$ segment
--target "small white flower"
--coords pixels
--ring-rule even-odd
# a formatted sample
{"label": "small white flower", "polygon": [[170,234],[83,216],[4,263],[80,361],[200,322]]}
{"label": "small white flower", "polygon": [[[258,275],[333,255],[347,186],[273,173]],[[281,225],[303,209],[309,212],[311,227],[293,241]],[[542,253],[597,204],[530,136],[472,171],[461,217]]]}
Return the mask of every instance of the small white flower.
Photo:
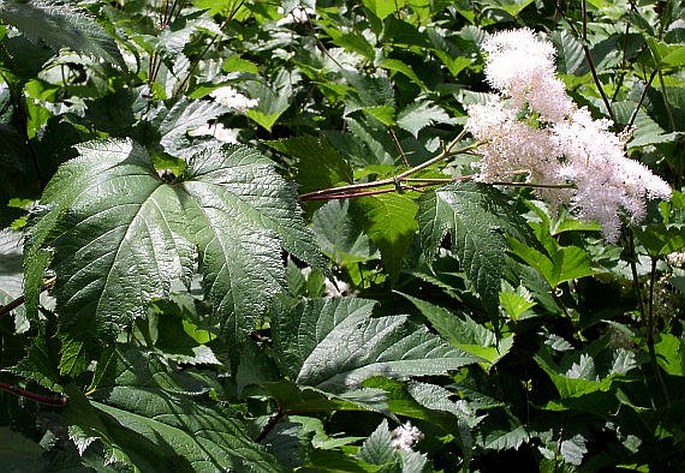
{"label": "small white flower", "polygon": [[685,252],[677,252],[666,255],[666,259],[672,266],[681,268],[685,268]]}
{"label": "small white flower", "polygon": [[412,424],[408,421],[403,425],[401,425],[391,431],[391,444],[394,448],[412,452],[412,446],[416,443],[424,438],[424,434],[416,427],[411,425]]}
{"label": "small white flower", "polygon": [[619,136],[608,130],[611,124],[610,120],[593,120],[587,108],[578,109],[567,121],[554,125],[553,132],[566,162],[559,167],[559,175],[576,185],[577,190],[572,203],[582,218],[596,220],[601,224],[605,238],[610,241],[618,240],[620,225],[619,210],[623,209],[634,223],[641,221],[646,214],[645,199],[669,198],[671,193],[669,185],[659,177],[655,175],[644,165],[625,156],[623,142]]}
{"label": "small white flower", "polygon": [[482,47],[488,54],[485,70],[486,78],[491,86],[512,99],[514,108],[520,109],[527,104],[532,110],[538,112],[544,120],[553,122],[561,120],[573,110],[573,103],[566,94],[564,84],[555,77],[555,51],[552,43],[539,39],[531,29],[523,28],[516,30],[502,31],[491,36],[484,41]]}
{"label": "small white flower", "polygon": [[247,109],[255,107],[258,105],[259,101],[255,99],[251,99],[242,94],[235,89],[229,86],[224,86],[216,89],[209,94],[213,98],[219,103],[226,106],[234,109],[242,113],[244,113]]}
{"label": "small white flower", "polygon": [[[306,23],[311,15],[313,18],[316,14],[315,10],[309,7],[298,6],[293,9],[285,14],[283,18],[280,19],[275,23],[279,26],[283,26],[295,23]],[[279,7],[278,12],[282,14],[285,13],[284,9],[281,7]]]}
{"label": "small white flower", "polygon": [[238,133],[238,130],[225,128],[222,124],[218,123],[212,125],[206,124],[199,127],[195,128],[188,132],[189,135],[194,137],[199,136],[212,136],[219,141],[223,143],[238,143],[237,137]]}

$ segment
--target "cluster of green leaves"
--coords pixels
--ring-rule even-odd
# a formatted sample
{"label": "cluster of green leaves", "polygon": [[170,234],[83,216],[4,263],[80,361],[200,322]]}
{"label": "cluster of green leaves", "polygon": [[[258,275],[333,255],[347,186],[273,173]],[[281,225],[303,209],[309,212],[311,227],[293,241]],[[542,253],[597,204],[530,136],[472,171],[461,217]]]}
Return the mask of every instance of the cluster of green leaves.
{"label": "cluster of green leaves", "polygon": [[[216,471],[389,472],[516,471],[677,471],[685,462],[685,322],[685,196],[685,72],[685,10],[676,2],[589,0],[578,5],[528,0],[283,0],[132,0],[79,2],[0,0],[0,216],[0,456],[4,471]],[[563,209],[550,211],[529,188],[489,186],[470,180],[477,158],[468,139],[457,145],[468,105],[488,99],[479,45],[488,33],[524,25],[545,33],[557,46],[559,73],[574,100],[597,116],[613,118],[616,130],[635,125],[627,153],[658,171],[674,188],[672,200],[651,205],[645,225],[625,229],[620,246],[603,242],[597,224],[579,221]],[[212,97],[212,93],[225,85],[258,102],[245,110]],[[396,436],[408,420],[424,434],[411,449],[397,448]],[[230,130],[234,145],[224,136],[197,133],[200,128]]]}

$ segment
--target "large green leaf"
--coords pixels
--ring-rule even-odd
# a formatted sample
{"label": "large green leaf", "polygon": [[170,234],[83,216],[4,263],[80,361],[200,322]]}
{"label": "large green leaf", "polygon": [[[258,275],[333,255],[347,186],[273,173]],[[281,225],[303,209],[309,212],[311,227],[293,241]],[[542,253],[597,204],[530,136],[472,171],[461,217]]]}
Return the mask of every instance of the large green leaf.
{"label": "large green leaf", "polygon": [[351,214],[351,205],[349,200],[334,200],[326,203],[315,213],[312,222],[312,227],[316,235],[317,240],[323,252],[339,265],[343,267],[362,261],[366,261],[377,256],[377,251],[359,226],[354,220]]}
{"label": "large green leaf", "polygon": [[449,185],[424,195],[419,201],[419,210],[417,216],[421,238],[427,253],[434,254],[448,232],[452,235],[452,246],[467,277],[488,311],[494,314],[497,310],[502,275],[504,271],[507,245],[505,235],[514,236],[521,241],[530,241],[530,230],[502,194],[491,186],[472,182],[462,182]]}
{"label": "large green leaf", "polygon": [[245,319],[259,315],[270,297],[280,290],[283,282],[284,268],[280,254],[281,247],[315,267],[323,268],[324,264],[311,232],[306,228],[295,198],[294,188],[276,174],[270,160],[255,151],[245,147],[230,147],[223,150],[211,149],[196,155],[190,162],[188,179],[177,192],[186,215],[190,236],[200,247],[200,268],[204,276],[205,291],[224,321],[231,318],[231,334],[242,325]]}
{"label": "large green leaf", "polygon": [[36,224],[35,231],[40,234],[47,227],[59,235],[50,243],[55,249],[53,265],[58,277],[54,292],[63,327],[84,334],[113,336],[132,318],[145,316],[149,299],[167,296],[172,280],[187,279],[193,260],[194,248],[177,234],[183,215],[173,188],[165,184],[157,175],[145,151],[129,141],[91,142],[80,147],[81,156],[62,166],[44,192],[43,201],[53,209]]}
{"label": "large green leaf", "polygon": [[201,396],[209,387],[198,377],[187,377],[172,370],[157,356],[132,348],[124,347],[116,350],[109,359],[103,361],[102,372],[95,374],[101,381],[89,394],[88,399],[76,390],[70,393],[70,404],[66,414],[71,437],[86,446],[95,439],[100,439],[113,456],[144,471],[183,471],[206,472],[226,471],[273,472],[281,471],[278,463],[269,453],[245,434],[246,426],[212,403],[204,403]]}
{"label": "large green leaf", "polygon": [[388,193],[375,196],[362,197],[353,201],[352,206],[353,211],[365,232],[371,240],[380,250],[383,263],[392,280],[396,281],[399,276],[403,258],[412,242],[418,229],[415,218],[418,207],[414,200],[406,196],[393,193]]}
{"label": "large green leaf", "polygon": [[512,238],[509,242],[512,252],[519,257],[529,265],[539,271],[552,288],[556,288],[561,283],[591,275],[596,273],[591,266],[591,261],[588,253],[581,248],[574,246],[567,246],[563,247],[558,245],[550,251],[550,257],[542,252],[518,241]]}
{"label": "large green leaf", "polygon": [[514,339],[513,335],[500,339],[497,338],[496,334],[474,320],[466,314],[455,314],[444,308],[411,296],[403,294],[403,296],[410,300],[428,320],[436,331],[443,337],[447,339],[452,345],[473,355],[482,358],[481,363],[485,368],[489,369],[510,351],[513,346]]}
{"label": "large green leaf", "polygon": [[174,281],[188,283],[198,258],[206,296],[226,331],[231,335],[248,326],[248,319],[258,315],[270,297],[280,290],[284,271],[280,255],[281,247],[316,266],[321,266],[320,257],[297,207],[293,189],[274,172],[269,160],[256,152],[240,146],[206,149],[191,158],[182,179],[167,182],[158,175],[144,149],[129,140],[91,142],[79,147],[81,156],[62,166],[45,191],[43,201],[52,208],[34,227],[34,234],[57,234],[39,243],[54,246],[53,267],[58,277],[54,290],[63,331],[78,340],[94,336],[113,337],[135,318],[147,316],[147,303],[154,298],[166,298]]}
{"label": "large green leaf", "polygon": [[1,0],[0,5],[0,19],[15,26],[23,33],[35,41],[39,40],[55,51],[65,47],[84,54],[102,58],[117,65],[123,69],[125,64],[114,40],[96,20],[77,7],[57,1],[33,1]]}
{"label": "large green leaf", "polygon": [[160,143],[168,153],[177,153],[189,145],[185,134],[190,130],[205,125],[210,121],[229,111],[229,108],[217,102],[211,102],[204,100],[190,100],[182,98],[169,109],[165,105],[160,105],[159,109],[154,112],[155,118],[151,121],[159,127],[159,132],[161,136]]}
{"label": "large green leaf", "polygon": [[279,308],[273,314],[274,344],[282,371],[301,385],[311,386],[330,392],[337,393],[357,387],[365,379],[378,375],[394,378],[407,378],[412,376],[441,375],[470,363],[477,362],[478,358],[452,347],[436,336],[431,334],[423,327],[408,323],[406,315],[372,318],[374,301],[359,299],[306,299],[291,309]]}

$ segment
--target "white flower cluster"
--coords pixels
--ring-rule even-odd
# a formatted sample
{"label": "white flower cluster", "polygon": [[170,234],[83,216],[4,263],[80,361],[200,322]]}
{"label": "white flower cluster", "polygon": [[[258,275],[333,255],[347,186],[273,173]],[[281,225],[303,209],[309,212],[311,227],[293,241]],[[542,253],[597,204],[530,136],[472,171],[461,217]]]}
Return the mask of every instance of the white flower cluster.
{"label": "white flower cluster", "polygon": [[411,451],[413,445],[424,438],[424,434],[416,427],[411,425],[412,424],[408,421],[403,425],[401,425],[391,431],[391,444],[394,448],[407,451]]}
{"label": "white flower cluster", "polygon": [[226,106],[234,109],[239,112],[244,113],[247,109],[255,107],[258,105],[259,101],[255,99],[251,99],[242,94],[235,89],[229,86],[224,86],[216,89],[209,94],[213,98],[219,103]]}
{"label": "white flower cluster", "polygon": [[671,190],[667,183],[641,164],[626,157],[624,140],[609,129],[612,124],[609,120],[594,120],[586,108],[579,109],[565,92],[564,84],[555,74],[555,52],[552,44],[538,38],[532,30],[525,28],[493,34],[482,45],[488,54],[485,71],[488,83],[501,94],[489,103],[469,106],[466,128],[475,138],[484,143],[480,150],[483,157],[478,178],[486,183],[507,180],[524,173],[530,183],[549,185],[572,184],[574,188],[537,188],[538,195],[551,201],[553,205],[570,203],[581,218],[599,221],[607,240],[614,241],[618,238],[621,222],[619,214],[622,210],[634,221],[640,221],[645,215],[645,199],[670,198]]}
{"label": "white flower cluster", "polygon": [[220,142],[225,143],[238,143],[238,130],[225,128],[221,123],[217,123],[213,124],[207,124],[194,128],[188,132],[189,135],[194,137],[201,136],[211,136]]}
{"label": "white flower cluster", "polygon": [[286,13],[283,7],[279,7],[277,11],[284,16],[275,23],[279,26],[283,26],[292,24],[297,23],[304,23],[309,22],[310,16],[315,18],[316,14],[315,10],[309,7],[298,6],[291,10]]}
{"label": "white flower cluster", "polygon": [[681,268],[685,268],[685,252],[674,252],[666,255],[666,259],[668,263],[675,267]]}

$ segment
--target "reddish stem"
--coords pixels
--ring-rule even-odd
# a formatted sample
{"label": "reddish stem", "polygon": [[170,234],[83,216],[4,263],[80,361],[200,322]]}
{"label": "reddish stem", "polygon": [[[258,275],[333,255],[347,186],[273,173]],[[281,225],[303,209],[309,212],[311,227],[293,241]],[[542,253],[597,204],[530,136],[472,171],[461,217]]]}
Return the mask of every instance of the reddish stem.
{"label": "reddish stem", "polygon": [[38,394],[16,386],[4,382],[0,382],[0,390],[34,401],[41,404],[56,407],[65,407],[68,401],[66,397],[58,394],[44,395]]}

